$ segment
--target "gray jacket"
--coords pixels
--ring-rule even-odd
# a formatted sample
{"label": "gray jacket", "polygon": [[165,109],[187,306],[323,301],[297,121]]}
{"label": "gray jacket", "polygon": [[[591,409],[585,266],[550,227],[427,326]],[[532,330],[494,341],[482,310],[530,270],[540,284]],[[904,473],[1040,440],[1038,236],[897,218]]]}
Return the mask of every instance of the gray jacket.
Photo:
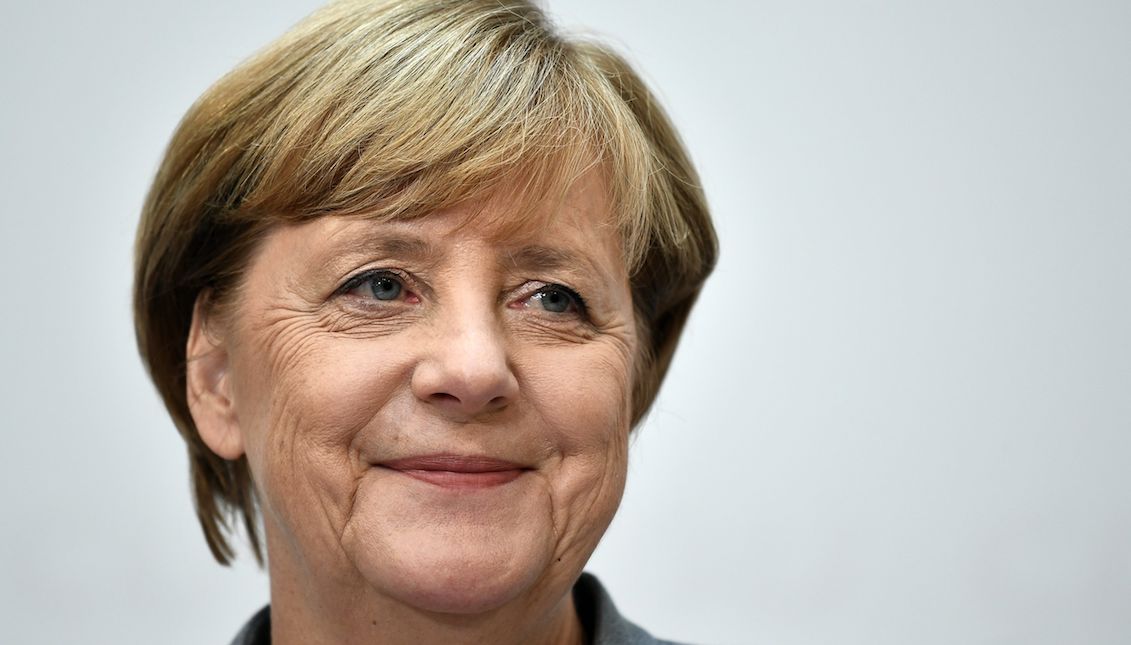
{"label": "gray jacket", "polygon": [[[679,645],[672,642],[655,639],[644,630],[630,622],[619,613],[607,592],[596,578],[590,574],[583,573],[573,588],[576,609],[592,645]],[[270,624],[270,607],[266,606],[254,615],[244,626],[232,642],[232,645],[271,645]]]}

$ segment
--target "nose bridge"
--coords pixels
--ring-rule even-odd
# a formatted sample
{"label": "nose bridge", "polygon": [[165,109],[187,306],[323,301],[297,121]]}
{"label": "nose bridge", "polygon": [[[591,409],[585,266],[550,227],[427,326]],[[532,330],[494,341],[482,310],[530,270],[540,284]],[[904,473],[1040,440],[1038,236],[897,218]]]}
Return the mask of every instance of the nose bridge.
{"label": "nose bridge", "polygon": [[469,378],[480,378],[504,366],[507,362],[506,343],[503,336],[500,322],[494,314],[485,307],[466,307],[454,312],[439,325],[438,335],[441,340],[438,350],[439,359],[449,364],[452,370]]}
{"label": "nose bridge", "polygon": [[468,417],[505,407],[515,398],[518,388],[517,379],[512,371],[505,332],[494,301],[470,289],[453,297],[438,313],[431,326],[427,350],[413,377],[413,388],[418,399],[437,406],[450,415]]}

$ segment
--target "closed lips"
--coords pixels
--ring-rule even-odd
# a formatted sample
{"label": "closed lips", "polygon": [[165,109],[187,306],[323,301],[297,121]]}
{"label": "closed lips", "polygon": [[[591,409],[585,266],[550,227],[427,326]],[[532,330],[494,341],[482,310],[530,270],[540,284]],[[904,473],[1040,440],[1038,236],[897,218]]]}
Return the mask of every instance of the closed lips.
{"label": "closed lips", "polygon": [[508,483],[519,477],[525,471],[529,469],[519,464],[494,458],[477,456],[443,455],[428,455],[397,459],[377,464],[378,466],[396,471],[418,480],[446,488],[457,489],[473,489],[493,487]]}

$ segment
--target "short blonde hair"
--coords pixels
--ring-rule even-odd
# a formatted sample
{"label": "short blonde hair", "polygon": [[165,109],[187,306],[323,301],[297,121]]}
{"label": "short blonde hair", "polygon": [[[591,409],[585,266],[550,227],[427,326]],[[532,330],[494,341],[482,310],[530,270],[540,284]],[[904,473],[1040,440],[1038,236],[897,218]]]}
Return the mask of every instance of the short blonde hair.
{"label": "short blonde hair", "polygon": [[601,168],[627,261],[642,343],[633,390],[634,427],[653,402],[691,307],[716,260],[717,243],[697,175],[673,127],[656,100],[624,59],[598,43],[562,38],[539,9],[526,0],[346,0],[323,7],[213,85],[188,111],[174,134],[144,206],[137,236],[134,302],[136,331],[141,355],[189,451],[197,514],[212,553],[224,565],[235,555],[227,535],[240,515],[255,554],[262,561],[254,488],[246,458],[228,462],[211,452],[200,439],[188,408],[185,377],[187,336],[197,296],[206,292],[218,303],[233,292],[259,239],[275,225],[331,215],[357,215],[384,219],[416,217],[483,198],[506,186],[520,186],[508,198],[531,204],[561,193],[588,168]]}

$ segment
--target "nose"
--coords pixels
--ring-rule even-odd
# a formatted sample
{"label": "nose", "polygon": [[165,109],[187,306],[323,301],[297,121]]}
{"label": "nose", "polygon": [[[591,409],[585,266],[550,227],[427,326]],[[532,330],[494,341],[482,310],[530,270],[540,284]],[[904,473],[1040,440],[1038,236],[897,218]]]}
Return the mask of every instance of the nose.
{"label": "nose", "polygon": [[417,399],[433,406],[444,415],[456,421],[469,421],[488,413],[503,409],[516,399],[520,386],[510,363],[505,336],[498,320],[486,313],[473,316],[458,316],[435,325],[422,358],[413,371],[411,383],[412,390]]}

